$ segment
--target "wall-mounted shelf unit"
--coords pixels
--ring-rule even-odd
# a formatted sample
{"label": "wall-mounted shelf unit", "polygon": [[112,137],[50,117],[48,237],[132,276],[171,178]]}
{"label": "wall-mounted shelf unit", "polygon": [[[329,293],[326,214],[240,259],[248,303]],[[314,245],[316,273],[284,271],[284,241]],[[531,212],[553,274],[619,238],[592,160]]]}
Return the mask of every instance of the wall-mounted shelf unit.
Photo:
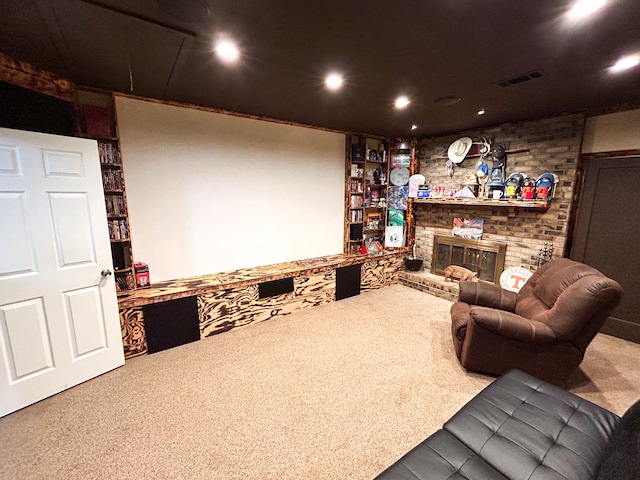
{"label": "wall-mounted shelf unit", "polygon": [[384,236],[387,219],[388,155],[388,144],[384,139],[350,134],[347,138],[346,167],[345,231],[344,248],[344,253],[361,253],[365,246],[368,253],[381,251],[384,244]]}
{"label": "wall-mounted shelf unit", "polygon": [[87,89],[77,91],[77,100],[78,112],[80,117],[78,136],[95,139],[98,143],[98,150],[102,175],[102,180],[110,239],[113,264],[115,275],[116,288],[119,293],[137,289],[133,264],[124,176],[116,123],[112,94]]}

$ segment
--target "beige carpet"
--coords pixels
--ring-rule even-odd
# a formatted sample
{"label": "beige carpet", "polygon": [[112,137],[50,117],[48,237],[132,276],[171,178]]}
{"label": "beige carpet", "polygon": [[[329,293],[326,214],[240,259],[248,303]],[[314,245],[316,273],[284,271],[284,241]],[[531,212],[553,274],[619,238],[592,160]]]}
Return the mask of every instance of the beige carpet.
{"label": "beige carpet", "polygon": [[[370,479],[431,433],[492,379],[486,376],[468,373],[459,367],[452,350],[449,327],[449,302],[403,286],[395,285],[159,353],[129,360],[124,367],[0,419],[0,479]],[[600,334],[591,346],[571,390],[620,414],[640,396],[640,373],[637,368],[640,346]]]}

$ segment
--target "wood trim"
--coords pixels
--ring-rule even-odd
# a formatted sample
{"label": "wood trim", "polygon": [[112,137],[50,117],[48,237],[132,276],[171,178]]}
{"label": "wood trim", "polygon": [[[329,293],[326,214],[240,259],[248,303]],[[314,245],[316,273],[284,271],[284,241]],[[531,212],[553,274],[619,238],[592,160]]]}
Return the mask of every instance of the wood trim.
{"label": "wood trim", "polygon": [[597,152],[581,154],[578,159],[573,195],[566,240],[564,254],[568,258],[572,258],[574,245],[577,218],[585,179],[587,164],[590,160],[603,159],[622,158],[640,156],[640,149],[602,152]]}
{"label": "wood trim", "polygon": [[570,250],[564,254],[572,259],[580,262],[584,262],[585,258],[586,241],[597,187],[597,179],[601,169],[616,168],[626,168],[635,166],[640,159],[640,155],[626,156],[603,156],[600,155],[593,157],[582,156],[580,160],[580,196],[579,201],[575,201],[575,213],[572,213],[576,220],[579,216],[583,218],[580,223],[576,221],[572,229],[569,245],[570,245]]}
{"label": "wood trim", "polygon": [[9,83],[33,90],[38,92],[70,102],[75,102],[75,97],[76,85],[69,80],[47,71],[38,68],[26,62],[16,60],[0,53],[0,80]]}
{"label": "wood trim", "polygon": [[604,158],[615,158],[619,157],[640,156],[640,149],[633,149],[631,150],[612,151],[602,152],[598,152],[581,154],[580,157],[581,160],[586,160]]}
{"label": "wood trim", "polygon": [[352,135],[345,135],[345,163],[344,186],[345,184],[344,193],[344,199],[343,246],[343,253],[348,254],[350,250],[350,246],[349,239],[350,235],[349,231],[350,227],[350,191],[351,147]]}
{"label": "wood trim", "polygon": [[[406,246],[408,249],[412,249],[415,243],[415,209],[414,198],[409,197],[407,202],[406,223],[407,234],[406,237]],[[419,173],[420,162],[418,156],[418,140],[414,138],[411,143],[410,175],[413,175]]]}
{"label": "wood trim", "polygon": [[640,324],[634,323],[613,317],[609,317],[600,330],[600,333],[602,333],[620,338],[632,342],[640,344]]}
{"label": "wood trim", "polygon": [[[119,97],[126,98],[179,107],[238,117],[298,127],[306,128],[333,133],[341,134],[346,136],[349,132],[327,128],[291,121],[280,120],[273,118],[256,115],[241,113],[223,109],[176,101],[155,99],[122,92],[113,92],[114,98]],[[374,138],[371,134],[366,136]]]}

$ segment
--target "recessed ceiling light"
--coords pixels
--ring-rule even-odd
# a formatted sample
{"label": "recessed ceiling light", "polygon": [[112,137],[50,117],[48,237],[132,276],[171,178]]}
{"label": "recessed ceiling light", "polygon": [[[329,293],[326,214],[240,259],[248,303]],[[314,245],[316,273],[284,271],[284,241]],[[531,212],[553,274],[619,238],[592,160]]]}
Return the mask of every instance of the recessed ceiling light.
{"label": "recessed ceiling light", "polygon": [[337,73],[330,73],[325,78],[325,86],[330,90],[335,91],[341,88],[344,82],[344,79],[342,75]]}
{"label": "recessed ceiling light", "polygon": [[567,14],[572,18],[579,19],[587,16],[595,12],[605,5],[606,0],[577,0]]}
{"label": "recessed ceiling light", "polygon": [[237,62],[240,56],[240,52],[235,42],[228,38],[222,38],[216,41],[214,49],[219,59],[224,62],[230,64]]}
{"label": "recessed ceiling light", "polygon": [[483,108],[481,108],[477,111],[477,115],[484,115],[486,112],[487,111]]}
{"label": "recessed ceiling light", "polygon": [[418,125],[414,124],[413,125],[412,123],[411,128],[412,131],[418,129]]}
{"label": "recessed ceiling light", "polygon": [[410,101],[407,96],[400,96],[396,98],[395,103],[395,108],[399,109],[403,109],[409,105]]}
{"label": "recessed ceiling light", "polygon": [[623,71],[634,67],[640,64],[640,55],[631,55],[620,58],[610,69],[610,70],[615,73]]}

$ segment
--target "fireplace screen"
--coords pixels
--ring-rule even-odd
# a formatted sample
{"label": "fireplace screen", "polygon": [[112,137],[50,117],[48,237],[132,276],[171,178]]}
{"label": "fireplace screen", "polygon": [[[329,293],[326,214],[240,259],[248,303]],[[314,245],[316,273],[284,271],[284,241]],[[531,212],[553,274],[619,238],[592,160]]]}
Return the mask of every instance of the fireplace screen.
{"label": "fireplace screen", "polygon": [[498,284],[500,275],[504,268],[506,244],[501,242],[482,240],[466,239],[450,236],[442,236],[436,235],[434,238],[432,267],[431,272],[435,274],[444,275],[444,269],[451,264],[461,266],[476,273],[478,279]]}

